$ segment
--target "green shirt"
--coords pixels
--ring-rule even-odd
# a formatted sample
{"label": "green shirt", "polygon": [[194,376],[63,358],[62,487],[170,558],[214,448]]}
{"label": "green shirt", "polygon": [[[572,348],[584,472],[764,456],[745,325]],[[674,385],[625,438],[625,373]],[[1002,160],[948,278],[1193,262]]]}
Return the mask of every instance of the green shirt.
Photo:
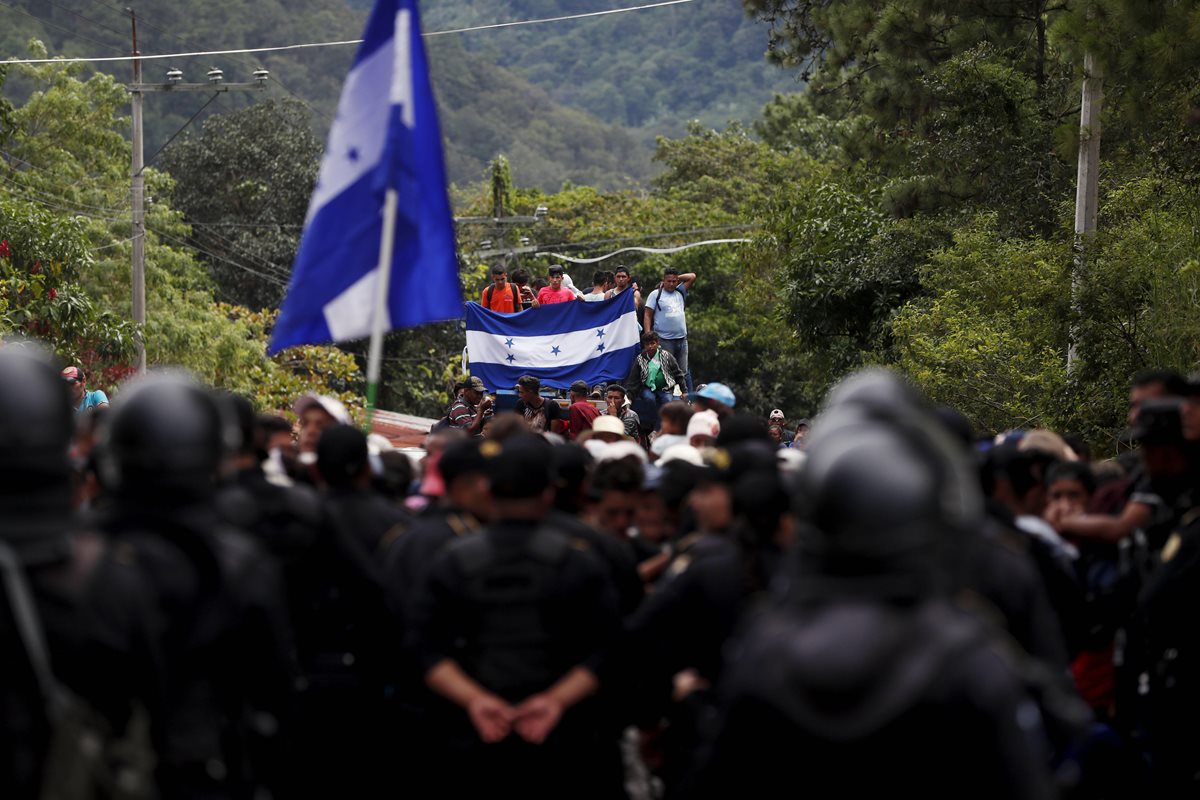
{"label": "green shirt", "polygon": [[666,379],[660,364],[660,355],[657,351],[654,356],[647,363],[647,386],[654,391],[666,390]]}

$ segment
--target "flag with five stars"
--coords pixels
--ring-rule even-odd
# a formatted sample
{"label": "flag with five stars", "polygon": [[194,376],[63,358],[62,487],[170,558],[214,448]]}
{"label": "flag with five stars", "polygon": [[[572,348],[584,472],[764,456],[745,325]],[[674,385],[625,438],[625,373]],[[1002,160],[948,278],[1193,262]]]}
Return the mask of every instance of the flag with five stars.
{"label": "flag with five stars", "polygon": [[468,355],[471,375],[479,378],[491,390],[512,388],[519,377],[526,374],[538,377],[544,385],[565,389],[578,379],[591,385],[625,379],[640,348],[640,332],[632,292],[627,291],[610,300],[599,302],[571,302],[545,305],[515,314],[504,314],[491,311],[476,303],[468,303],[466,314]]}
{"label": "flag with five stars", "polygon": [[363,338],[371,333],[378,280],[385,191],[392,187],[398,196],[393,258],[384,268],[390,270],[385,330],[462,317],[462,300],[455,249],[453,221],[447,194],[441,139],[415,0],[377,0],[342,92],[310,204],[300,246],[269,349],[272,354],[288,346]]}

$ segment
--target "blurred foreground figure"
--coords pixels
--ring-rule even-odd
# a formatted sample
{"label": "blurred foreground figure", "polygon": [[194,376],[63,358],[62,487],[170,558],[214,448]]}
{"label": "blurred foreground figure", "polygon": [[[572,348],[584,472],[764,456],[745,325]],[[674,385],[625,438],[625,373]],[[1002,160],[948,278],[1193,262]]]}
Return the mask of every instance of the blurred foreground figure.
{"label": "blurred foreground figure", "polygon": [[4,344],[0,354],[0,677],[0,798],[89,796],[104,786],[119,785],[127,798],[153,796],[154,749],[150,739],[149,714],[157,710],[158,685],[144,612],[153,602],[129,562],[93,532],[81,531],[70,510],[71,472],[68,457],[75,406],[56,367],[36,349]]}
{"label": "blurred foreground figure", "polygon": [[279,780],[272,757],[296,680],[290,626],[276,564],[263,554],[248,536],[220,519],[215,502],[218,468],[239,442],[236,420],[212,392],[181,377],[151,377],[128,386],[101,428],[98,455],[102,482],[113,497],[104,526],[118,551],[126,554],[156,596],[150,607],[152,631],[166,674],[164,738],[159,750],[159,778],[164,798],[246,798]]}
{"label": "blurred foreground figure", "polygon": [[807,786],[834,786],[841,797],[869,797],[916,789],[923,798],[1036,798],[1050,796],[1040,715],[1015,673],[1015,665],[982,622],[953,606],[949,599],[957,541],[981,522],[982,506],[974,478],[960,452],[894,375],[871,371],[849,379],[831,394],[826,411],[814,426],[796,498],[801,521],[795,560],[785,568],[790,588],[780,605],[756,622],[732,654],[724,683],[722,719],[691,782],[689,794],[697,797],[770,796],[802,779]]}

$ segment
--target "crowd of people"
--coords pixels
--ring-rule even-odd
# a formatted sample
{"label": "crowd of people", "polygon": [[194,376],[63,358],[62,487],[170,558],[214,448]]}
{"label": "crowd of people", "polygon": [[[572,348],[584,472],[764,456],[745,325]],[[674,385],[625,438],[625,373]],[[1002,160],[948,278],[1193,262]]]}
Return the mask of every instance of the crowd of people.
{"label": "crowd of people", "polygon": [[566,409],[523,377],[516,411],[488,415],[486,388],[470,378],[418,464],[357,428],[338,400],[314,394],[296,398],[294,423],[170,373],[129,382],[111,401],[83,394],[83,374],[25,346],[0,347],[0,795],[7,798],[475,797],[495,793],[535,798],[759,797],[806,791],[855,795],[902,790],[928,797],[1196,797],[1200,758],[1189,734],[1200,707],[1199,643],[1189,601],[1200,588],[1200,386],[1168,371],[1137,376],[1130,394],[1131,453],[1093,464],[1083,443],[1042,429],[979,437],[953,409],[929,407],[901,378],[884,371],[861,372],[834,388],[813,423],[740,413],[730,388],[713,382],[664,402],[651,431],[629,402],[630,385],[574,386]]}

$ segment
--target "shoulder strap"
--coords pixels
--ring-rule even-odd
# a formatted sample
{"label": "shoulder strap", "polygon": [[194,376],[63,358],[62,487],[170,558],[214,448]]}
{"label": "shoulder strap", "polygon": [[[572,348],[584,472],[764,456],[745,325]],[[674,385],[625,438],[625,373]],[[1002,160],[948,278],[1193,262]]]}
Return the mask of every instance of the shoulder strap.
{"label": "shoulder strap", "polygon": [[23,568],[12,548],[0,539],[0,572],[3,576],[4,590],[28,659],[33,669],[51,718],[55,719],[63,704],[62,687],[52,673],[44,632]]}
{"label": "shoulder strap", "polygon": [[518,289],[516,284],[510,282],[509,285],[512,295],[514,312],[519,311],[522,305]]}
{"label": "shoulder strap", "polygon": [[484,292],[484,305],[490,310],[491,303],[494,291],[494,284],[487,286]]}

